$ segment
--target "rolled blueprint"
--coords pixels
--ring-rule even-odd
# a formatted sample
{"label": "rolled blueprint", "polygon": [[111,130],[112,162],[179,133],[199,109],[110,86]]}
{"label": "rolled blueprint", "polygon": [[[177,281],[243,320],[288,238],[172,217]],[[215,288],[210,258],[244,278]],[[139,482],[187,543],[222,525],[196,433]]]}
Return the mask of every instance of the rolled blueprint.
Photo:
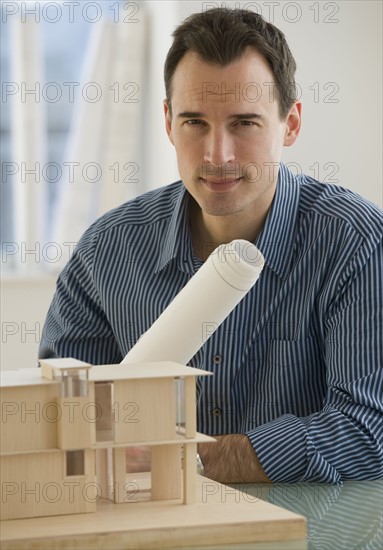
{"label": "rolled blueprint", "polygon": [[159,361],[173,361],[186,365],[247,293],[257,281],[264,264],[264,258],[258,249],[251,243],[245,240],[235,240],[217,248],[158,318],[128,353],[122,362],[126,364]]}

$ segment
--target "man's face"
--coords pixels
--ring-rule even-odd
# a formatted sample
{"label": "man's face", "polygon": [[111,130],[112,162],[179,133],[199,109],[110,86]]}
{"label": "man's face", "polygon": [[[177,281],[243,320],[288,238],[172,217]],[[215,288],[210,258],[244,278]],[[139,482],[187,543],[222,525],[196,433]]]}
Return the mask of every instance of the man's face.
{"label": "man's face", "polygon": [[167,133],[176,150],[179,172],[184,184],[205,215],[220,216],[235,215],[250,216],[270,205],[274,195],[282,147],[293,143],[299,131],[300,105],[294,105],[285,121],[280,120],[278,99],[275,97],[272,72],[262,55],[249,48],[240,59],[225,67],[205,63],[195,52],[188,51],[177,65],[172,84],[172,117],[165,101],[165,112]]}

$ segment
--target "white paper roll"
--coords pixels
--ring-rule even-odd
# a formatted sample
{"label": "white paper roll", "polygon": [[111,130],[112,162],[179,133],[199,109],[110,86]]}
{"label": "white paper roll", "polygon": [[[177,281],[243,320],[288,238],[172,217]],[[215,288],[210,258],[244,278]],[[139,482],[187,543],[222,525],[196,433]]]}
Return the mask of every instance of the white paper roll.
{"label": "white paper roll", "polygon": [[217,248],[158,318],[123,359],[122,363],[141,363],[155,361],[173,361],[186,365],[257,281],[264,264],[264,258],[258,249],[251,243],[245,240],[235,240]]}

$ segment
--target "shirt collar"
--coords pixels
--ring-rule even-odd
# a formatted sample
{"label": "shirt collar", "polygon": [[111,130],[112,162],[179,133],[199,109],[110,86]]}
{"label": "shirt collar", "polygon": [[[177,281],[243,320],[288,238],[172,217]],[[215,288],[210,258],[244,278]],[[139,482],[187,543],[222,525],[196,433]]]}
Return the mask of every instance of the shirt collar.
{"label": "shirt collar", "polygon": [[287,271],[292,260],[293,252],[293,246],[296,229],[296,221],[299,207],[300,187],[299,183],[296,178],[282,162],[280,165],[277,184],[274,199],[261,232],[256,242],[256,245],[262,253],[265,259],[265,264],[277,274],[283,278],[287,275]]}
{"label": "shirt collar", "polygon": [[164,245],[159,255],[158,261],[155,270],[156,273],[160,271],[172,260],[177,258],[179,267],[181,270],[189,272],[193,261],[193,252],[191,244],[191,239],[189,225],[188,204],[189,194],[181,181],[179,185],[178,195],[175,200],[174,209],[171,217],[168,226],[164,239]]}
{"label": "shirt collar", "polygon": [[[285,276],[292,259],[296,220],[299,205],[300,187],[296,177],[291,173],[285,165],[280,164],[275,196],[262,230],[256,242],[257,246],[264,256],[266,265],[282,278]],[[177,258],[179,269],[191,273],[195,271],[195,260],[191,244],[188,209],[189,195],[184,185],[180,181],[178,195],[175,201],[175,206],[167,230],[164,241],[164,246],[159,256],[155,272],[159,272],[172,260]]]}

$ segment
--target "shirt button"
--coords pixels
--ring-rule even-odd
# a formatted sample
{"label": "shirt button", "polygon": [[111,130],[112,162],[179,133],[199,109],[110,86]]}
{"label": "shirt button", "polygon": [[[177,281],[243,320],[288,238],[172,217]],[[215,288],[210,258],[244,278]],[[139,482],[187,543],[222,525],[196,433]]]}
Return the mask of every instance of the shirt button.
{"label": "shirt button", "polygon": [[220,416],[222,414],[222,410],[218,407],[215,407],[212,411],[213,415],[216,416]]}
{"label": "shirt button", "polygon": [[216,364],[220,364],[222,361],[222,356],[218,354],[217,354],[213,356],[213,363]]}

